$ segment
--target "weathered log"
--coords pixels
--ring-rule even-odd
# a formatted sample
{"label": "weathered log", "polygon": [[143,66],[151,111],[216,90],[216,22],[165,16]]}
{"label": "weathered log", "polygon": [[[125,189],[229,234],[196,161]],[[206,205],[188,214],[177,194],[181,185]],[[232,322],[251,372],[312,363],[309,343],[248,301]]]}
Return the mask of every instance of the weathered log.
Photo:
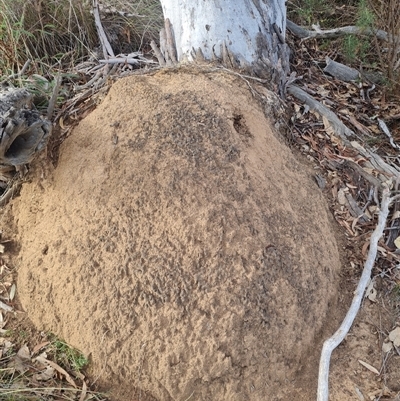
{"label": "weathered log", "polygon": [[362,77],[359,71],[353,68],[347,66],[343,64],[337,62],[333,60],[326,56],[326,67],[322,70],[325,72],[336,78],[345,82],[350,82],[359,80]]}
{"label": "weathered log", "polygon": [[36,153],[44,149],[47,144],[51,131],[51,123],[47,120],[42,119],[38,112],[34,107],[32,101],[32,96],[27,90],[21,89],[12,89],[14,90],[0,92],[0,165],[13,166],[17,167],[31,162]]}
{"label": "weathered log", "polygon": [[378,73],[367,71],[360,72],[360,71],[337,62],[333,60],[326,56],[326,66],[323,71],[336,78],[345,82],[356,82],[360,80],[365,80],[374,84],[378,84],[382,83],[383,77]]}

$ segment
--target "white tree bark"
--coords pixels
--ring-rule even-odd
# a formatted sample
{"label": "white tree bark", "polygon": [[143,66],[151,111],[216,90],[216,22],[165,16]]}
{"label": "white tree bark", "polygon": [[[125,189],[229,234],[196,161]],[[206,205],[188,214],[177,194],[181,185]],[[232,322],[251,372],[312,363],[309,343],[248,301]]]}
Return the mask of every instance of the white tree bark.
{"label": "white tree bark", "polygon": [[250,69],[258,75],[267,77],[272,75],[277,85],[285,78],[288,71],[288,51],[285,43],[286,15],[285,0],[161,0],[165,19],[171,22],[177,54],[176,55],[178,61],[192,61],[200,54],[207,60],[222,59],[225,63],[228,58],[233,67]]}

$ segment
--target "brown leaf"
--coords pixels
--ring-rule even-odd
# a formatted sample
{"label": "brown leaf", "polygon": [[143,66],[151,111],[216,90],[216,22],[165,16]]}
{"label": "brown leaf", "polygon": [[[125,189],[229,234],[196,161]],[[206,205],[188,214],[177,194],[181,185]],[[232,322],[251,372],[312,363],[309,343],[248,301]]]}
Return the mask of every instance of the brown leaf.
{"label": "brown leaf", "polygon": [[41,372],[33,375],[33,379],[37,381],[47,381],[53,378],[55,374],[55,370],[53,367],[49,366],[48,366]]}
{"label": "brown leaf", "polygon": [[49,341],[45,341],[45,342],[40,343],[35,346],[32,351],[32,355],[36,354],[38,352],[43,348],[49,344],[51,343]]}
{"label": "brown leaf", "polygon": [[86,397],[87,393],[87,386],[85,381],[83,381],[81,396],[80,395],[79,401],[84,401]]}
{"label": "brown leaf", "polygon": [[47,365],[53,368],[63,375],[69,384],[70,383],[74,388],[78,388],[77,387],[74,381],[68,373],[62,368],[59,365],[52,361],[45,359],[43,356],[40,355],[34,359],[44,365]]}

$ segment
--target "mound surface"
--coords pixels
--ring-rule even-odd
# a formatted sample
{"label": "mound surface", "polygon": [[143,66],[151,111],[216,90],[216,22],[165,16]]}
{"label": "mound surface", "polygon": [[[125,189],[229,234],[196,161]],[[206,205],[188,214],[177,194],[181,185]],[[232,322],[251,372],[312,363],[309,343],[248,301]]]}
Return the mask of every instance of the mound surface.
{"label": "mound surface", "polygon": [[29,316],[39,328],[53,331],[91,357],[94,376],[120,400],[135,399],[133,395],[161,400],[252,400],[281,399],[327,317],[328,305],[337,292],[336,276],[340,266],[338,251],[324,199],[311,177],[271,129],[272,125],[244,82],[230,75],[219,73],[211,75],[180,71],[159,73],[154,76],[130,77],[116,83],[100,106],[82,121],[62,146],[58,167],[46,178],[41,177],[39,168],[33,181],[24,185],[21,195],[13,204],[21,248],[18,262],[20,299]]}

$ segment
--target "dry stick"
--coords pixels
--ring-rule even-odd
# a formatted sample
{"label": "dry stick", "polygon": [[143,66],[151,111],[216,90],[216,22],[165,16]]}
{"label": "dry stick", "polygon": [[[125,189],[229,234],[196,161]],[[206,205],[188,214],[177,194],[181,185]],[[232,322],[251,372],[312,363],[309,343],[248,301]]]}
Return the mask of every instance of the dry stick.
{"label": "dry stick", "polygon": [[31,62],[32,61],[28,59],[25,63],[21,70],[18,73],[12,74],[5,78],[4,80],[0,81],[0,84],[3,84],[12,79],[18,78],[22,76],[25,72],[29,66]]}
{"label": "dry stick", "polygon": [[383,190],[381,209],[379,213],[377,226],[372,234],[370,241],[370,245],[368,254],[360,280],[354,295],[352,303],[341,325],[334,335],[324,342],[321,354],[319,370],[317,397],[317,401],[328,401],[329,397],[329,372],[330,358],[333,351],[343,340],[350,329],[359,310],[364,293],[370,279],[372,269],[374,265],[378,247],[378,242],[382,235],[385,228],[387,219],[389,212],[389,204],[399,196],[389,197],[389,188]]}

